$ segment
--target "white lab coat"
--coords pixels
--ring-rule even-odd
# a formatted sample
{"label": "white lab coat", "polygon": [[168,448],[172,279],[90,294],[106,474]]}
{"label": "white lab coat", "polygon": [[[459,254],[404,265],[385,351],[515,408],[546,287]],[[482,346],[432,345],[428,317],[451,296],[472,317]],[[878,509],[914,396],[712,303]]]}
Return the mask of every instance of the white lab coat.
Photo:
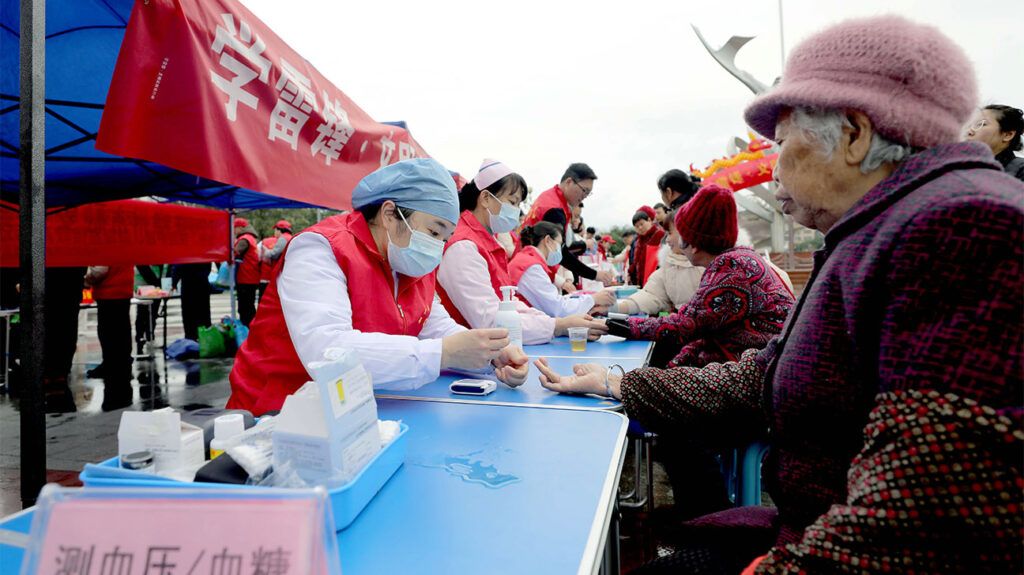
{"label": "white lab coat", "polygon": [[[494,326],[499,300],[491,285],[490,274],[486,261],[480,254],[474,242],[470,240],[462,240],[448,246],[444,254],[437,276],[438,282],[456,307],[472,328],[490,328]],[[554,335],[555,319],[517,299],[515,304],[522,323],[524,345],[548,343]]]}
{"label": "white lab coat", "polygon": [[547,274],[538,263],[525,270],[518,283],[518,293],[524,297],[533,307],[552,317],[562,317],[589,312],[594,306],[594,298],[590,295],[562,295],[560,289],[554,285]]}
{"label": "white lab coat", "polygon": [[452,319],[436,297],[430,312],[418,337],[363,332],[353,329],[347,278],[339,266],[327,239],[316,233],[305,233],[296,236],[291,240],[284,266],[276,282],[283,313],[291,341],[303,365],[322,359],[324,350],[331,347],[340,347],[354,350],[371,376],[376,389],[414,389],[439,378],[442,351],[442,338],[466,329]]}

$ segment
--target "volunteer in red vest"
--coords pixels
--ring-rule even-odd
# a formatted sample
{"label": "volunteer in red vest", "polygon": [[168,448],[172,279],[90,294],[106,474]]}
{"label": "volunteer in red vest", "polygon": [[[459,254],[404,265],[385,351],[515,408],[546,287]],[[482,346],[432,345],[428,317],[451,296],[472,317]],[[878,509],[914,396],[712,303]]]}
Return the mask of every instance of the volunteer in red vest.
{"label": "volunteer in red vest", "polygon": [[597,176],[586,163],[572,163],[564,173],[560,183],[545,191],[534,201],[523,225],[533,225],[539,221],[549,221],[563,228],[563,250],[562,265],[576,276],[592,280],[598,280],[607,285],[614,281],[614,274],[609,271],[597,271],[580,261],[568,248],[574,239],[570,225],[572,218],[571,208],[581,206],[583,200],[592,193]]}
{"label": "volunteer in red vest", "polygon": [[273,267],[279,259],[292,235],[290,222],[282,219],[277,222],[273,230],[273,236],[265,238],[261,241],[259,253],[260,263],[260,282],[258,299],[262,302],[262,298],[271,278]]}
{"label": "volunteer in red vest", "polygon": [[509,274],[512,284],[517,286],[519,296],[532,307],[539,310],[552,317],[564,317],[576,314],[602,312],[617,301],[614,292],[606,289],[591,295],[563,295],[554,283],[555,272],[561,261],[562,232],[560,227],[550,222],[541,221],[521,229],[522,250],[514,256],[509,265]]}
{"label": "volunteer in red vest", "polygon": [[326,348],[342,347],[355,351],[378,389],[413,389],[435,380],[443,369],[465,370],[491,376],[513,386],[524,383],[528,370],[527,359],[520,349],[510,347],[506,329],[468,330],[456,324],[435,297],[435,273],[446,240],[453,234],[458,216],[458,198],[451,175],[432,159],[410,159],[382,168],[365,177],[352,192],[353,212],[328,218],[292,238],[276,268],[247,340],[239,350],[230,377],[232,393],[227,405],[261,414],[281,407],[285,398],[311,379],[305,365],[322,359]]}
{"label": "volunteer in red vest", "polygon": [[260,282],[260,264],[256,232],[245,218],[238,218],[234,220],[234,232],[235,236],[234,253],[236,269],[235,287],[238,302],[239,318],[244,325],[249,326],[256,313],[256,297]]}
{"label": "volunteer in red vest", "polygon": [[632,221],[634,228],[637,232],[636,251],[629,272],[631,282],[642,287],[648,278],[657,268],[657,253],[665,233],[657,221],[656,213],[653,208],[644,205],[634,214]]}
{"label": "volunteer in red vest", "polygon": [[104,410],[124,407],[131,404],[133,392],[130,384],[132,377],[132,329],[130,317],[130,309],[134,288],[134,265],[115,265],[111,266],[91,266],[85,276],[85,285],[93,289],[93,297],[97,305],[97,332],[102,354],[102,363],[88,372],[86,376],[104,378]]}
{"label": "volunteer in red vest", "polygon": [[[493,235],[515,229],[519,220],[519,205],[526,198],[527,188],[524,179],[498,160],[484,160],[479,172],[459,193],[459,207],[462,212],[455,232],[447,243],[438,273],[438,292],[444,305],[453,318],[462,325],[474,328],[493,327],[502,295],[501,286],[514,285],[508,273],[508,263],[504,250]],[[517,309],[522,323],[523,343],[527,345],[545,343],[553,337],[565,335],[569,327],[590,327],[603,333],[604,325],[588,316],[552,317],[517,300]]]}

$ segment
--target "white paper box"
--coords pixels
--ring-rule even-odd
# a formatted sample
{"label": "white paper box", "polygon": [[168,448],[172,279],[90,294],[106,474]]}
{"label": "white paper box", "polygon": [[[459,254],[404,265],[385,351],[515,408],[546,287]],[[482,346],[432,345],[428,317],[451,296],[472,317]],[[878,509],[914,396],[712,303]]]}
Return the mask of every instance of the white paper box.
{"label": "white paper box", "polygon": [[179,469],[196,468],[204,463],[204,442],[202,429],[187,423],[182,423],[180,414],[169,408],[148,412],[123,411],[118,431],[118,456],[144,450],[150,450],[154,456],[155,472],[162,474],[167,474]]}

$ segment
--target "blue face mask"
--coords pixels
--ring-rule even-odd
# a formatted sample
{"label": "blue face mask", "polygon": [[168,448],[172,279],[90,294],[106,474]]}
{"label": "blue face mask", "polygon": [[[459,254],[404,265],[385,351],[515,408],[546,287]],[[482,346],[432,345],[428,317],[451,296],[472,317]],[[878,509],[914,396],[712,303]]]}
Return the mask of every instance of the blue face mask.
{"label": "blue face mask", "polygon": [[498,215],[492,214],[488,209],[489,222],[489,226],[492,233],[503,233],[513,231],[519,224],[519,210],[517,207],[501,201],[492,192],[486,192],[501,205]]}
{"label": "blue face mask", "polygon": [[399,209],[395,209],[411,233],[411,238],[408,247],[400,247],[394,244],[388,232],[388,260],[391,267],[395,272],[411,277],[416,278],[429,274],[440,264],[443,253],[444,244],[441,240],[433,238],[423,232],[412,229]]}
{"label": "blue face mask", "polygon": [[560,264],[562,260],[562,252],[560,244],[556,244],[555,248],[550,251],[546,257],[546,263],[549,267],[553,267]]}

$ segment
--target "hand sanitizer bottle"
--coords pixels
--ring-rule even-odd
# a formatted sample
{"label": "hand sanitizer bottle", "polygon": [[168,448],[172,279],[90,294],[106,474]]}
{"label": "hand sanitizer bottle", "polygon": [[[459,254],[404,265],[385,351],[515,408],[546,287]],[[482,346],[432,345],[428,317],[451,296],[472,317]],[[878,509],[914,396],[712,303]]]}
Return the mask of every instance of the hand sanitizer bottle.
{"label": "hand sanitizer bottle", "polygon": [[503,295],[503,298],[498,307],[498,311],[495,318],[495,328],[506,328],[509,333],[510,345],[523,349],[523,344],[521,320],[516,308],[516,303],[513,297],[517,288],[514,286],[502,286],[500,289]]}

